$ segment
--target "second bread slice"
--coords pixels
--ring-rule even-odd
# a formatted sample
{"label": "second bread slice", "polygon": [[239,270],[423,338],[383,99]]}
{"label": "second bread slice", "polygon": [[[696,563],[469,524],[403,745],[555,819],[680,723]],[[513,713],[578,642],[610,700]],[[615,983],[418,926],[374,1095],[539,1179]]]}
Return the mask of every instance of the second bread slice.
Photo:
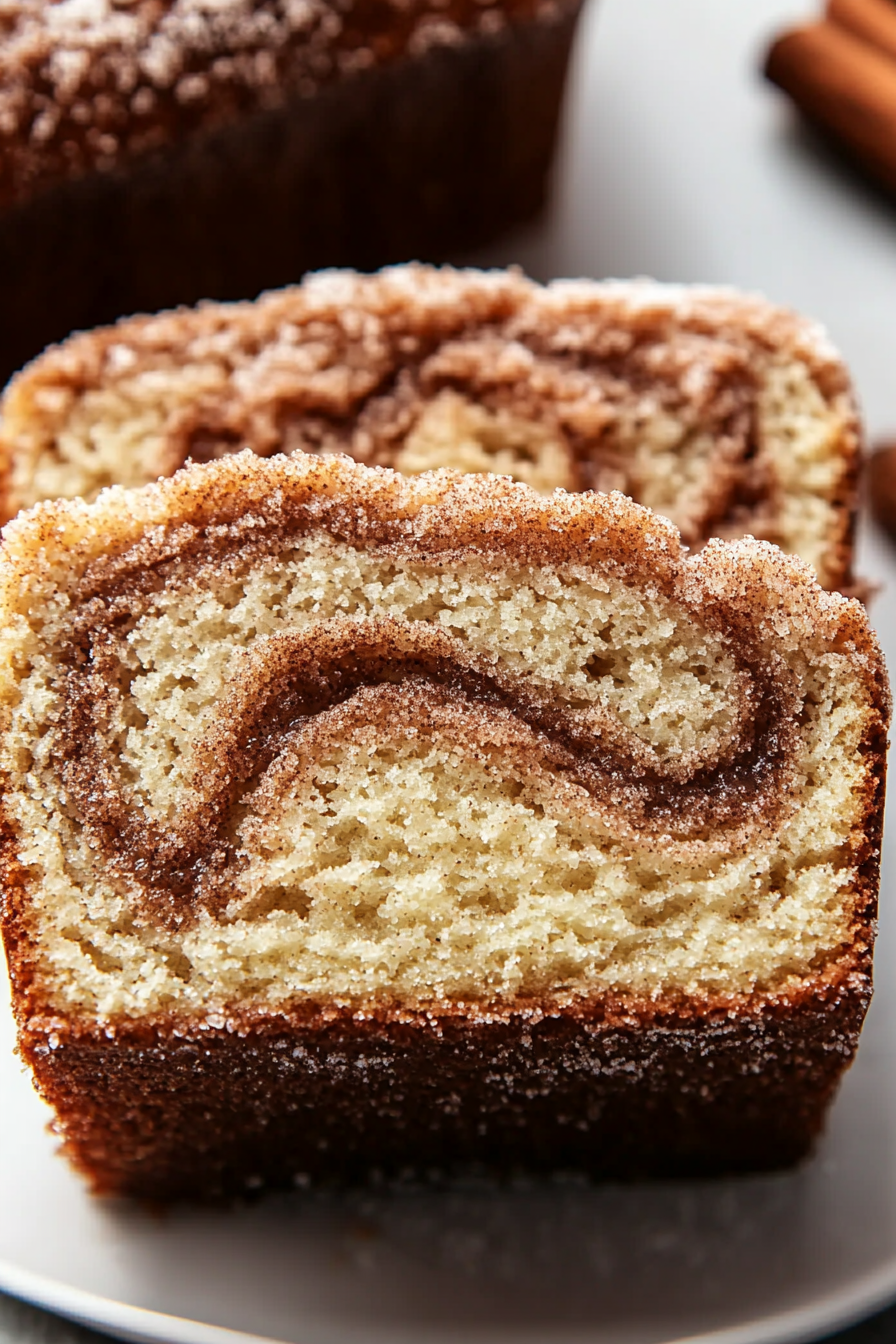
{"label": "second bread slice", "polygon": [[176,471],[188,457],[206,461],[247,447],[264,456],[283,451],[346,452],[364,464],[390,466],[408,474],[443,466],[509,475],[540,490],[621,490],[673,521],[694,548],[713,536],[756,535],[806,559],[826,588],[850,588],[858,447],[855,407],[846,370],[817,327],[760,300],[725,291],[633,283],[558,282],[544,288],[509,272],[462,272],[407,266],[369,277],[331,272],[251,304],[215,305],[129,321],[74,338],[36,361],[8,387],[0,416],[1,510],[8,515],[43,498],[92,496],[108,484],[139,485]]}

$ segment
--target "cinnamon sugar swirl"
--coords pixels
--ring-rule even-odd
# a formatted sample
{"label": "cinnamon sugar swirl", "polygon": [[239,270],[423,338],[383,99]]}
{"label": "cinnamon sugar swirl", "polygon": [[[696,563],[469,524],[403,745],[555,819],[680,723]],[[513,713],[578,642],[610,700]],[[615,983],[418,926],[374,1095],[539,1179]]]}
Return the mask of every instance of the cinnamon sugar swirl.
{"label": "cinnamon sugar swirl", "polygon": [[261,458],[246,452],[135,491],[112,489],[95,501],[43,504],[7,527],[0,573],[4,929],[22,1050],[57,1117],[69,1154],[98,1188],[163,1198],[208,1196],[311,1176],[483,1162],[503,1168],[577,1166],[599,1173],[753,1168],[793,1161],[808,1149],[855,1045],[869,996],[889,694],[879,650],[859,604],[821,591],[808,567],[763,542],[713,542],[689,557],[674,527],[621,495],[538,493],[502,479],[443,471],[409,478],[335,457]]}
{"label": "cinnamon sugar swirl", "polygon": [[203,306],[79,335],[42,357],[10,384],[0,412],[0,508],[8,515],[43,498],[93,496],[109,484],[139,485],[171,473],[188,459],[209,460],[248,447],[263,456],[284,451],[346,452],[358,460],[412,474],[438,467],[507,474],[540,490],[619,489],[674,521],[692,548],[715,536],[756,535],[806,559],[827,588],[850,588],[859,433],[850,383],[842,363],[816,327],[765,302],[726,291],[621,283],[561,282],[543,288],[512,273],[454,272],[410,265],[369,277],[331,272],[252,304]]}

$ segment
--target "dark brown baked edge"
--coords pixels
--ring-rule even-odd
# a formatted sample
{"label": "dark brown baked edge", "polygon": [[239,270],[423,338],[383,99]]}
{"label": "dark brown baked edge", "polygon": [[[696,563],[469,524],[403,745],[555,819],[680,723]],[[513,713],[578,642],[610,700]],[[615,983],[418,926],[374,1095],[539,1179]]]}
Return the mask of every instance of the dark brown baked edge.
{"label": "dark brown baked edge", "polygon": [[278,110],[294,99],[313,100],[331,85],[349,81],[359,72],[387,67],[436,47],[499,32],[506,24],[550,15],[558,0],[327,0],[308,0],[300,7],[283,0],[233,0],[226,6],[206,6],[200,15],[170,0],[131,0],[125,15],[93,12],[88,29],[67,13],[55,16],[41,0],[7,0],[0,43],[0,209],[33,196],[62,179],[112,171],[196,134],[211,131],[265,110]]}
{"label": "dark brown baked edge", "polygon": [[294,282],[310,269],[343,265],[365,270],[412,258],[437,262],[486,242],[539,212],[546,198],[568,60],[581,0],[572,0],[544,14],[507,23],[494,34],[477,34],[341,80],[310,98],[293,98],[281,109],[256,112],[110,171],[63,182],[0,214],[0,291],[4,295],[0,340],[0,385],[51,342],[129,314],[211,299],[252,298],[262,290]]}
{"label": "dark brown baked edge", "polygon": [[812,1148],[842,1073],[853,1057],[870,992],[868,975],[854,971],[838,983],[817,986],[794,1002],[762,1003],[740,1013],[722,1007],[699,1014],[646,1008],[616,1011],[599,1004],[545,1013],[532,1009],[491,1021],[456,1015],[355,1016],[348,1010],[315,1013],[308,1021],[290,1013],[223,1022],[119,1023],[110,1028],[43,1020],[24,1025],[19,1046],[44,1097],[54,1106],[65,1152],[97,1191],[157,1200],[212,1199],[313,1180],[358,1181],[377,1175],[452,1174],[472,1166],[499,1174],[575,1169],[598,1179],[768,1170],[797,1162]]}

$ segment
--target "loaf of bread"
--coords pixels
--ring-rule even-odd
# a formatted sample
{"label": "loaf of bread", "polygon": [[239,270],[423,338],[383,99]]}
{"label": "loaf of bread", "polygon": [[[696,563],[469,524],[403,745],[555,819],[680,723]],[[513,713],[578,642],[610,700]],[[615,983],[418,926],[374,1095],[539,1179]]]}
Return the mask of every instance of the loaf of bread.
{"label": "loaf of bread", "polygon": [[92,497],[107,484],[139,485],[171,473],[189,457],[201,461],[248,447],[262,455],[297,449],[324,454],[342,451],[367,464],[390,466],[408,474],[443,466],[508,474],[540,490],[619,489],[676,522],[687,544],[697,548],[711,536],[756,535],[806,559],[827,588],[850,588],[859,439],[853,398],[846,369],[816,327],[762,301],[727,292],[643,284],[555,283],[543,288],[512,273],[459,272],[410,266],[369,277],[331,273],[250,304],[201,308],[134,320],[74,338],[36,362],[10,385],[0,411],[0,509],[8,516],[44,497]]}
{"label": "loaf of bread", "polygon": [[128,313],[210,298],[248,298],[326,264],[366,269],[415,256],[434,262],[482,243],[538,211],[545,198],[567,66],[580,0],[162,0],[5,0],[0,33],[0,384],[49,342]]}
{"label": "loaf of bread", "polygon": [[673,526],[620,494],[539,494],[504,479],[442,471],[409,478],[333,456],[258,457],[247,451],[137,490],[109,489],[95,502],[44,503],[7,526],[0,566],[3,924],[22,1053],[55,1113],[68,1153],[97,1188],[165,1200],[397,1168],[581,1168],[599,1174],[755,1169],[794,1161],[807,1152],[855,1046],[870,992],[889,694],[881,654],[859,603],[821,590],[807,566],[761,541],[717,542],[689,556]]}

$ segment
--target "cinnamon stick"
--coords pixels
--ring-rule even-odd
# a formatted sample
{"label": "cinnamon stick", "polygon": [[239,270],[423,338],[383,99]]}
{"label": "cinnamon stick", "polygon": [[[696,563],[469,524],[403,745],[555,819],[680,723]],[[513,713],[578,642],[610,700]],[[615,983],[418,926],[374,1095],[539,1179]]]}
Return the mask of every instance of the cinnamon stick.
{"label": "cinnamon stick", "polygon": [[827,16],[830,21],[848,30],[872,46],[896,59],[896,4],[891,0],[828,0]]}
{"label": "cinnamon stick", "polygon": [[766,59],[765,72],[769,79],[787,93],[808,118],[827,132],[885,187],[896,192],[896,59],[856,36],[850,31],[826,19],[786,33],[773,44]]}
{"label": "cinnamon stick", "polygon": [[865,473],[865,491],[872,515],[878,524],[896,541],[896,441],[881,443],[867,461]]}

